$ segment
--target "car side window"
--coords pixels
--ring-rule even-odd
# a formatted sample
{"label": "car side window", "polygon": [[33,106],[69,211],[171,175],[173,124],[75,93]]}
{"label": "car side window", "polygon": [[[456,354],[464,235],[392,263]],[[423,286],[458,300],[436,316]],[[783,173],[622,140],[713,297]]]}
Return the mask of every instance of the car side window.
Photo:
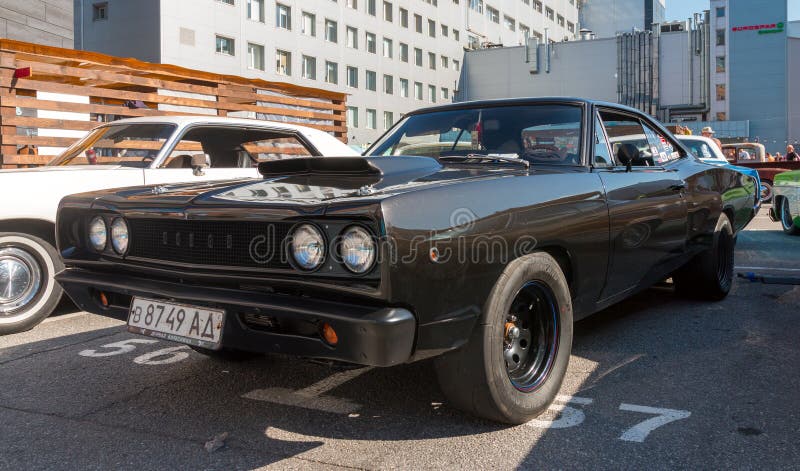
{"label": "car side window", "polygon": [[610,167],[614,166],[614,161],[611,155],[608,142],[603,127],[603,123],[597,115],[595,117],[595,122],[594,151],[592,163],[593,167]]}
{"label": "car side window", "polygon": [[629,161],[632,166],[654,166],[651,149],[640,120],[630,115],[608,111],[601,111],[600,116],[607,134],[612,154],[615,160],[619,163],[624,164]]}
{"label": "car side window", "polygon": [[663,133],[655,129],[646,123],[643,126],[650,147],[653,163],[656,165],[663,165],[679,159],[684,156],[680,148],[676,145]]}

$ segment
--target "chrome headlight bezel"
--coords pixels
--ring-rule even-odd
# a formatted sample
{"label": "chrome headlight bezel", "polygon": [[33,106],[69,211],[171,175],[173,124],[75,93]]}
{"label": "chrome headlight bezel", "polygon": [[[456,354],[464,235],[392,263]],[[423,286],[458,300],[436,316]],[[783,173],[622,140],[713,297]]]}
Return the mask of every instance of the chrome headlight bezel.
{"label": "chrome headlight bezel", "polygon": [[97,252],[101,252],[105,250],[108,244],[108,226],[103,216],[98,215],[90,219],[87,229],[87,239],[91,248]]}
{"label": "chrome headlight bezel", "polygon": [[111,232],[111,244],[114,252],[121,256],[126,254],[130,244],[130,234],[129,227],[123,217],[117,217],[112,220],[110,234]]}
{"label": "chrome headlight bezel", "polygon": [[341,233],[339,237],[338,252],[342,265],[350,272],[357,275],[363,275],[371,271],[375,265],[377,256],[377,246],[373,234],[367,229],[360,225],[352,225],[345,228]]}
{"label": "chrome headlight bezel", "polygon": [[[287,248],[290,260],[295,269],[305,272],[312,272],[317,270],[324,265],[327,255],[327,241],[323,231],[319,229],[316,225],[309,223],[300,223],[293,228],[290,232]],[[318,251],[313,253],[315,245]],[[304,253],[308,256],[305,257],[300,256]],[[304,249],[306,252],[300,252]]]}

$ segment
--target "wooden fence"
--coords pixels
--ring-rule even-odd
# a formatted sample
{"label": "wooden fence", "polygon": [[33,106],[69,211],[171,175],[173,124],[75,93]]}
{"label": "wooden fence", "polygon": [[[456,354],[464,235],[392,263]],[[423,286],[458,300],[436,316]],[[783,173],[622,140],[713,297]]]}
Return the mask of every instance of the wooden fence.
{"label": "wooden fence", "polygon": [[0,39],[0,167],[7,168],[45,164],[54,156],[52,150],[49,154],[41,152],[42,148],[61,148],[69,146],[83,134],[100,123],[128,117],[174,115],[204,115],[250,117],[300,124],[326,131],[346,142],[345,94],[289,84],[205,72],[164,64],[159,64],[89,52],[58,48],[4,39]]}

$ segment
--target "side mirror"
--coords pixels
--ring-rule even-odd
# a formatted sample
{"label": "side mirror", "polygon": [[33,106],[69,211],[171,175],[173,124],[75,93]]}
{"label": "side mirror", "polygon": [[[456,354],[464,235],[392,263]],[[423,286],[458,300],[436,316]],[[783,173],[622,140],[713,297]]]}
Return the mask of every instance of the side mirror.
{"label": "side mirror", "polygon": [[195,176],[201,176],[205,175],[204,171],[208,166],[208,158],[207,154],[193,154],[191,157],[191,165],[193,172]]}

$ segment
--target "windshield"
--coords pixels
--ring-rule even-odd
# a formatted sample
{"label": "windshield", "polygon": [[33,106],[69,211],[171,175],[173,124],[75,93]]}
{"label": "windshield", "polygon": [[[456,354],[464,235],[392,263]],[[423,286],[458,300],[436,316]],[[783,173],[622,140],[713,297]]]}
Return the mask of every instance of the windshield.
{"label": "windshield", "polygon": [[544,105],[505,106],[438,111],[407,116],[390,132],[368,150],[366,155],[414,155],[438,158],[453,157],[465,157],[471,154],[492,155],[520,158],[532,163],[542,163],[576,165],[580,164],[581,107],[573,105]]}
{"label": "windshield", "polygon": [[700,140],[686,139],[681,139],[681,141],[695,156],[704,160],[710,160],[719,161],[724,163],[728,162],[724,158],[716,154],[711,148],[708,143]]}
{"label": "windshield", "polygon": [[94,129],[86,137],[74,144],[49,164],[61,166],[70,165],[108,165],[144,168],[148,167],[158,154],[168,138],[172,135],[176,126],[172,124],[140,123],[142,124],[122,124],[105,126]]}

